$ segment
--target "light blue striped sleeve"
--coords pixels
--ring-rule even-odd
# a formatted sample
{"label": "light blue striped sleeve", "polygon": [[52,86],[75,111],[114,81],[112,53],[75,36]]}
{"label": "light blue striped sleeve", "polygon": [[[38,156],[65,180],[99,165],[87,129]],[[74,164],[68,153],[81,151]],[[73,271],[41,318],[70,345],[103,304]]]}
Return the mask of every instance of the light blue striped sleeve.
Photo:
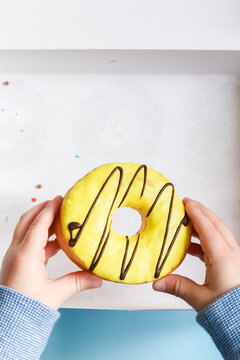
{"label": "light blue striped sleeve", "polygon": [[0,284],[0,360],[34,360],[39,358],[45,347],[53,327],[60,315],[59,311],[55,311],[38,301],[31,298],[19,292],[4,286]]}
{"label": "light blue striped sleeve", "polygon": [[240,360],[240,285],[226,293],[197,314],[197,322],[209,333],[222,355],[224,359],[231,360]]}

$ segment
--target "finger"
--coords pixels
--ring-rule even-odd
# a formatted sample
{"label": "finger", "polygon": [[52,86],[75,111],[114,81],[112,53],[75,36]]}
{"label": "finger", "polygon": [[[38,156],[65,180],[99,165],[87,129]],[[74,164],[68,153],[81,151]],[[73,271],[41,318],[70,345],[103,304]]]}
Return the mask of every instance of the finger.
{"label": "finger", "polygon": [[48,239],[48,233],[51,226],[57,213],[59,212],[62,201],[62,196],[57,196],[47,204],[37,216],[29,227],[25,236],[22,242],[22,246],[27,247],[32,250],[34,249],[38,250],[43,248],[46,246]]}
{"label": "finger", "polygon": [[229,228],[228,228],[220,217],[211,210],[203,205],[203,204],[195,200],[193,200],[189,198],[186,198],[184,199],[186,203],[191,200],[192,201],[194,201],[195,205],[199,207],[203,212],[210,220],[221,233],[223,238],[228,245],[232,248],[232,247],[236,247],[237,243],[232,233]]}
{"label": "finger", "polygon": [[50,258],[57,254],[60,249],[60,247],[58,242],[55,238],[55,240],[49,241],[48,242],[45,248],[45,264],[47,264]]}
{"label": "finger", "polygon": [[202,289],[201,285],[198,284],[188,278],[178,275],[171,275],[166,276],[161,279],[154,282],[153,285],[153,289],[157,291],[162,292],[168,293],[176,296],[184,300],[194,308],[197,309],[201,297]]}
{"label": "finger", "polygon": [[191,220],[195,229],[199,235],[201,245],[204,252],[209,258],[213,260],[220,257],[224,255],[227,249],[229,249],[222,236],[220,232],[210,220],[203,212],[198,206],[196,206],[195,202],[189,200],[185,206],[187,213]]}
{"label": "finger", "polygon": [[13,244],[17,245],[20,244],[29,227],[36,217],[48,203],[50,201],[46,201],[44,202],[39,204],[35,206],[23,214],[22,215],[15,229],[12,241],[12,245]]}
{"label": "finger", "polygon": [[197,238],[199,239],[199,235],[198,234],[194,228],[193,223],[192,225],[192,237]]}
{"label": "finger", "polygon": [[50,237],[55,234],[54,226],[54,222],[50,227],[48,233],[48,237]]}
{"label": "finger", "polygon": [[[192,237],[200,239],[199,238],[199,236],[197,232],[194,227],[192,222],[190,218],[189,220],[191,224],[192,230]],[[186,198],[186,196],[182,201],[185,207],[187,201],[191,199],[190,198]]]}
{"label": "finger", "polygon": [[204,253],[200,244],[195,243],[191,243],[190,246],[189,246],[187,251],[190,255],[198,257],[200,260],[204,262]]}
{"label": "finger", "polygon": [[89,272],[85,271],[80,271],[71,273],[52,281],[53,288],[54,300],[58,303],[58,307],[60,307],[62,303],[75,293],[90,289],[101,287],[102,283],[101,279],[95,275]]}

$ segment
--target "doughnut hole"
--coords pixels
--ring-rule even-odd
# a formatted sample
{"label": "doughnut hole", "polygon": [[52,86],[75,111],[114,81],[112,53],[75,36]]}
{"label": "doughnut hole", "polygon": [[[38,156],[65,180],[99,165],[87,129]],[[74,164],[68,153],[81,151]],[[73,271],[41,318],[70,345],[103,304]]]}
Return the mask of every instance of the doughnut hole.
{"label": "doughnut hole", "polygon": [[141,211],[134,209],[130,207],[121,207],[117,209],[116,210],[112,217],[112,227],[116,232],[128,237],[133,236],[140,233],[145,229],[146,223],[146,219],[145,215],[142,214]]}

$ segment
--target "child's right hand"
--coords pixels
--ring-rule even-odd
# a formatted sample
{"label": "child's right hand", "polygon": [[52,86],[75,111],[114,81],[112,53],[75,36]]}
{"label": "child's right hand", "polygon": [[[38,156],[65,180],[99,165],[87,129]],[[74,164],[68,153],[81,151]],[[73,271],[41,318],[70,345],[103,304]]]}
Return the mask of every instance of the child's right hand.
{"label": "child's right hand", "polygon": [[102,280],[92,273],[85,271],[78,271],[67,274],[57,279],[49,279],[46,269],[46,265],[50,258],[56,254],[60,248],[56,239],[49,241],[49,237],[54,233],[53,226],[54,219],[60,210],[62,200],[62,196],[58,196],[50,201],[46,201],[32,208],[22,215],[15,229],[12,242],[4,257],[0,274],[0,284],[13,289],[31,297],[41,302],[51,308],[57,310],[65,300],[75,293],[81,291],[100,287],[102,284]]}
{"label": "child's right hand", "polygon": [[231,232],[217,215],[200,203],[185,197],[183,201],[188,215],[193,225],[193,236],[198,237],[200,241],[201,245],[192,242],[187,253],[198,257],[205,262],[206,268],[206,276],[204,284],[200,285],[185,277],[178,275],[168,275],[161,279],[154,282],[153,285],[154,290],[172,294],[181,298],[191,305],[196,311],[200,311],[226,292],[240,284],[240,248]]}

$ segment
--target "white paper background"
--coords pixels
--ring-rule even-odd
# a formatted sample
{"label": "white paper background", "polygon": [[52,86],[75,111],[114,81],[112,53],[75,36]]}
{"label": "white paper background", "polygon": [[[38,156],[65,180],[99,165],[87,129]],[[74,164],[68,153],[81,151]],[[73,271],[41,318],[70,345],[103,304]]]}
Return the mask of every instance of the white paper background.
{"label": "white paper background", "polygon": [[[236,75],[203,75],[191,74],[165,75],[158,73],[79,73],[54,73],[46,72],[37,73],[0,73],[0,81],[9,80],[10,86],[0,86],[0,147],[1,151],[0,226],[0,253],[2,257],[9,245],[14,227],[20,215],[33,205],[30,198],[36,197],[39,202],[53,197],[58,194],[64,195],[70,186],[87,172],[102,163],[127,161],[147,164],[167,176],[175,185],[179,197],[189,196],[201,201],[218,213],[238,237],[239,231],[240,199],[239,180],[240,81]],[[152,291],[151,284],[141,285],[123,285],[105,281],[102,288],[75,295],[63,305],[67,307],[94,308],[152,309],[165,308],[190,308],[182,301],[174,297]],[[204,269],[199,260],[187,255],[185,262],[175,271],[200,282],[204,280]],[[49,262],[48,271],[52,278],[77,269],[62,251]],[[43,184],[42,189],[35,189],[35,184]]]}
{"label": "white paper background", "polygon": [[240,24],[239,20],[240,4],[238,0],[203,0],[199,1],[185,0],[123,0],[119,1],[105,0],[42,0],[38,2],[30,0],[0,0],[0,11],[1,15],[0,30],[0,49],[7,49],[183,49],[240,50]]}

